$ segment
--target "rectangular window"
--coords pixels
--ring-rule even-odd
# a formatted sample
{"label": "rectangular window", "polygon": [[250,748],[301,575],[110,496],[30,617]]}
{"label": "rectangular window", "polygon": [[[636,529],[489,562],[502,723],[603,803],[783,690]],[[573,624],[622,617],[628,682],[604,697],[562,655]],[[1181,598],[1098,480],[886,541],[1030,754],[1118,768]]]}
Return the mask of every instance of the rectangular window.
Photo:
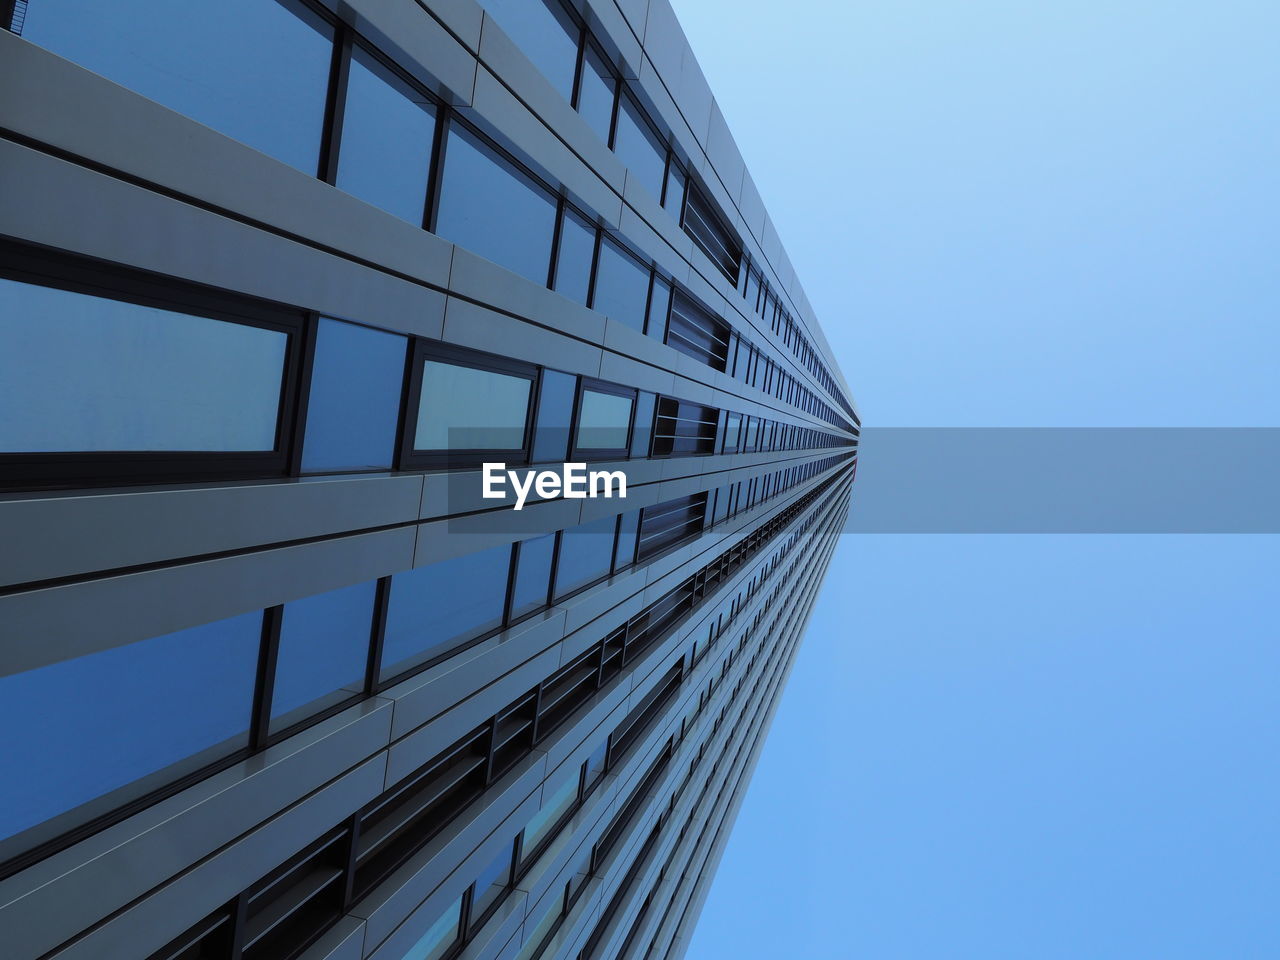
{"label": "rectangular window", "polygon": [[21,35],[26,39],[142,95],[312,175],[318,172],[334,40],[334,29],[297,0],[223,0],[217,3],[174,3],[169,0],[115,0],[109,3],[85,3],[80,0],[29,0]]}
{"label": "rectangular window", "polygon": [[429,186],[430,162],[435,133],[436,111],[428,96],[393,72],[360,46],[355,46],[351,55],[336,179],[336,186],[417,226],[424,224]]}
{"label": "rectangular window", "polygon": [[514,622],[547,606],[550,592],[550,583],[556,537],[553,532],[542,536],[522,541],[517,544],[516,571],[513,578],[508,622]]}
{"label": "rectangular window", "polygon": [[648,335],[662,342],[666,342],[668,318],[671,311],[672,295],[672,284],[655,273],[653,277],[645,331]]}
{"label": "rectangular window", "polygon": [[532,397],[537,368],[472,352],[443,349],[419,340],[409,387],[411,419],[401,460],[401,468],[469,465],[485,460],[521,461],[526,460]]}
{"label": "rectangular window", "polygon": [[286,471],[303,318],[233,298],[213,297],[171,282],[135,281],[131,275],[82,266],[76,262],[33,255],[27,248],[0,248],[16,269],[0,272],[0,472],[14,485],[72,481],[131,482],[280,474]]}
{"label": "rectangular window", "polygon": [[665,144],[653,129],[640,107],[627,95],[622,95],[618,107],[613,149],[617,156],[643,186],[648,190],[655,201],[660,200],[664,183],[667,153]]}
{"label": "rectangular window", "polygon": [[654,456],[676,456],[709,453],[714,452],[717,424],[719,413],[717,409],[661,396],[658,400],[652,452]]}
{"label": "rectangular window", "polygon": [[739,413],[729,412],[726,418],[726,428],[723,449],[723,453],[734,453],[738,452],[742,417]]}
{"label": "rectangular window", "polygon": [[651,271],[611,238],[602,235],[591,304],[593,309],[640,332],[644,330]]}
{"label": "rectangular window", "polygon": [[302,458],[303,472],[348,470],[389,469],[394,462],[403,385],[407,337],[326,318],[321,318],[317,328]]}
{"label": "rectangular window", "polygon": [[558,292],[584,306],[588,303],[592,269],[595,253],[596,229],[567,207],[562,212],[561,228],[553,288]]}
{"label": "rectangular window", "polygon": [[557,601],[606,577],[610,572],[615,542],[616,516],[607,516],[560,532],[559,539],[554,596]]}
{"label": "rectangular window", "polygon": [[584,381],[579,398],[574,447],[574,457],[598,459],[614,457],[623,458],[627,456],[636,391],[607,384],[588,384]]}
{"label": "rectangular window", "polygon": [[392,575],[382,653],[380,678],[384,681],[436,661],[500,627],[502,622],[512,551],[509,544],[448,559]]}
{"label": "rectangular window", "polygon": [[724,275],[731,285],[736,285],[742,253],[741,246],[733,232],[727,227],[709,199],[696,186],[690,185],[687,193],[683,225],[686,232]]}
{"label": "rectangular window", "polygon": [[673,160],[669,165],[663,206],[679,221],[682,217],[687,186],[687,177],[680,165]]}
{"label": "rectangular window", "polygon": [[263,614],[255,612],[119,646],[0,678],[0,728],[8,731],[0,771],[0,863],[11,859],[248,746]]}
{"label": "rectangular window", "polygon": [[447,908],[443,914],[436,920],[410,949],[402,960],[439,960],[448,954],[461,935],[461,923],[463,902],[461,897]]}
{"label": "rectangular window", "polygon": [[683,353],[719,371],[725,371],[727,364],[730,329],[720,319],[698,305],[690,298],[677,292],[672,303],[666,338],[666,343]]}
{"label": "rectangular window", "polygon": [[377,582],[370,581],[286,603],[281,612],[271,709],[270,730],[273,734],[294,725],[328,708],[361,695],[364,691],[372,628]]}
{"label": "rectangular window", "polygon": [[500,901],[510,884],[513,866],[513,851],[511,846],[507,846],[486,866],[473,884],[469,912],[469,925],[472,931],[476,930],[487,918]]}
{"label": "rectangular window", "polygon": [[550,837],[576,803],[579,789],[579,776],[566,776],[558,786],[544,785],[542,806],[525,827],[521,836],[521,865],[526,867],[530,859],[538,854],[544,841]]}
{"label": "rectangular window", "polygon": [[481,5],[568,102],[572,97],[578,54],[580,31],[557,0],[481,0]]}
{"label": "rectangular window", "polygon": [[645,508],[642,512],[639,535],[638,562],[645,562],[663,552],[698,535],[703,529],[705,519],[707,494],[702,492]]}
{"label": "rectangular window", "polygon": [[649,456],[656,400],[655,394],[643,391],[638,394],[630,454],[632,458],[642,458]]}
{"label": "rectangular window", "polygon": [[626,568],[635,562],[638,534],[640,511],[634,510],[621,515],[614,559],[614,571]]}
{"label": "rectangular window", "polygon": [[568,453],[577,385],[577,376],[547,369],[541,371],[536,429],[532,447],[531,462],[565,461]]}
{"label": "rectangular window", "polygon": [[604,144],[608,144],[610,136],[617,93],[618,81],[603,59],[589,44],[584,53],[577,107],[578,111]]}
{"label": "rectangular window", "polygon": [[437,234],[542,286],[547,285],[557,206],[548,191],[471,130],[454,121],[450,125],[445,147],[441,191],[433,229]]}

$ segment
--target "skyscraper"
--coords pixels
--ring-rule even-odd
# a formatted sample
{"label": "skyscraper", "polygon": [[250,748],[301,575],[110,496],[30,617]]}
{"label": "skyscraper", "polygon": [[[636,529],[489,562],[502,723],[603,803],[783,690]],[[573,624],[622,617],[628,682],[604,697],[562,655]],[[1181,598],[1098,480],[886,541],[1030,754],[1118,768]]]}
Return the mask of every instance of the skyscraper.
{"label": "skyscraper", "polygon": [[[845,383],[667,0],[316,0],[6,0],[0,9],[0,229],[0,940],[6,960],[372,960],[674,958],[682,954],[760,747],[847,509],[859,423]],[[539,481],[573,463],[625,477],[626,496],[561,496]],[[486,495],[493,466],[530,493],[522,506]]]}

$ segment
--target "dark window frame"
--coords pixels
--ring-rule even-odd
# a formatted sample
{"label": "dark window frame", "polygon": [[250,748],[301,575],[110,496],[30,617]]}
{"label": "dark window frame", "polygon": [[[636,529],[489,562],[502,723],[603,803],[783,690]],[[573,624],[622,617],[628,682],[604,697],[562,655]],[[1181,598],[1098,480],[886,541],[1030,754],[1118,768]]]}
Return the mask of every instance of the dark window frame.
{"label": "dark window frame", "polygon": [[295,472],[304,432],[305,402],[316,319],[310,312],[126,267],[94,262],[75,255],[35,248],[29,244],[0,240],[0,277],[24,283],[284,333],[287,339],[277,411],[275,443],[272,451],[89,451],[0,453],[0,489],[27,490],[285,477]]}
{"label": "dark window frame", "polygon": [[[569,455],[571,460],[589,462],[627,459],[635,430],[639,390],[605,381],[579,376],[573,409],[572,436]],[[628,422],[626,442],[622,447],[610,448],[584,447],[579,445],[580,420],[585,392],[589,391],[621,397],[631,400],[631,414]]]}

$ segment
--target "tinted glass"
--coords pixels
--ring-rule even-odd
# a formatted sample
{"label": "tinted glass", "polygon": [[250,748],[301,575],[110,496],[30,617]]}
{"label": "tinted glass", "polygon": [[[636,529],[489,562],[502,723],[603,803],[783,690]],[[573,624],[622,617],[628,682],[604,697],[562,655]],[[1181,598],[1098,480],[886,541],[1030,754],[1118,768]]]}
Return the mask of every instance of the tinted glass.
{"label": "tinted glass", "polygon": [[609,575],[613,553],[616,517],[610,516],[561,532],[556,578],[555,595],[558,598]]}
{"label": "tinted glass", "polygon": [[522,837],[522,856],[527,858],[548,835],[573,805],[577,798],[578,776],[571,776],[555,787],[548,785],[544,788],[542,806],[526,825]]}
{"label": "tinted glass", "polygon": [[297,600],[283,606],[270,725],[272,732],[286,727],[363,691],[376,591],[376,580]]}
{"label": "tinted glass", "polygon": [[113,451],[266,451],[274,450],[288,337],[285,333],[0,278],[0,452]]}
{"label": "tinted glass", "polygon": [[254,612],[0,678],[0,729],[7,731],[0,767],[0,860],[37,844],[247,745],[261,630],[261,612]]}
{"label": "tinted glass", "polygon": [[736,452],[738,448],[741,423],[741,414],[731,412],[727,414],[725,439],[723,448],[726,453]]}
{"label": "tinted glass", "polygon": [[595,230],[574,213],[566,208],[561,229],[554,287],[556,291],[583,305],[587,304],[595,242]]}
{"label": "tinted glass", "polygon": [[592,305],[594,309],[638,331],[643,331],[647,304],[650,271],[609,238],[602,237]]}
{"label": "tinted glass", "polygon": [[529,378],[431,360],[424,364],[414,447],[419,450],[476,449],[509,450],[523,447],[532,385]]}
{"label": "tinted glass", "polygon": [[635,419],[635,425],[632,436],[631,451],[631,457],[648,457],[654,417],[655,395],[651,393],[642,392],[638,395]]}
{"label": "tinted glass", "polygon": [[440,656],[468,640],[497,628],[501,624],[512,548],[505,545],[441,561],[431,565],[395,574],[392,579],[384,640],[381,675],[384,679]]}
{"label": "tinted glass", "polygon": [[467,130],[455,124],[449,131],[436,227],[437,234],[543,286],[547,282],[556,208],[549,194]]}
{"label": "tinted glass", "polygon": [[584,761],[582,779],[584,796],[599,780],[605,771],[607,752],[607,741],[605,741]]}
{"label": "tinted glass", "polygon": [[507,847],[486,866],[474,883],[474,890],[470,915],[473,926],[501,896],[509,882],[511,873],[512,855],[511,847]]}
{"label": "tinted glass", "polygon": [[520,542],[518,547],[516,572],[513,583],[510,617],[514,620],[544,607],[548,604],[552,563],[556,536],[552,533]]}
{"label": "tinted glass", "polygon": [[617,83],[611,72],[595,51],[589,49],[584,60],[578,104],[579,112],[603,142],[608,143],[616,95]]}
{"label": "tinted glass", "polygon": [[305,471],[379,468],[388,469],[393,462],[405,365],[406,337],[322,317],[318,326],[307,414],[302,466]]}
{"label": "tinted glass", "polygon": [[633,403],[632,398],[585,388],[582,393],[577,428],[577,448],[593,450],[627,449]]}
{"label": "tinted glass", "polygon": [[672,294],[671,285],[663,279],[655,275],[652,287],[652,293],[649,304],[646,330],[647,334],[661,341],[665,341],[665,337]]}
{"label": "tinted glass", "polygon": [[756,446],[760,422],[759,418],[748,418],[747,423],[747,428],[745,432],[745,439],[743,445],[744,450],[754,450]]}
{"label": "tinted glass", "polygon": [[401,80],[359,47],[352,52],[336,186],[418,226],[423,222],[429,179],[430,157],[435,127],[435,109],[421,92]]}
{"label": "tinted glass", "polygon": [[614,570],[619,570],[634,563],[640,515],[639,509],[621,515],[614,560]]}
{"label": "tinted glass", "polygon": [[86,3],[81,0],[30,0],[22,36],[109,79],[313,175],[317,173],[332,52],[332,30],[297,3],[272,0],[223,0],[217,3],[176,3],[171,0],[120,0]]}
{"label": "tinted glass", "polygon": [[441,915],[415,944],[403,956],[400,960],[437,960],[446,954],[457,939],[460,931],[462,900],[456,901]]}
{"label": "tinted glass", "polygon": [[614,151],[633,175],[651,194],[655,201],[661,197],[666,165],[666,149],[641,114],[639,108],[627,97],[623,97],[619,106],[615,136]]}
{"label": "tinted glass", "polygon": [[663,204],[665,208],[671,212],[673,216],[679,218],[682,211],[687,185],[687,177],[681,168],[673,162],[669,168],[666,187],[666,194]]}
{"label": "tinted glass", "polygon": [[564,461],[567,455],[572,423],[573,409],[577,387],[577,377],[556,371],[544,369],[542,373],[536,430],[531,459],[535,462]]}
{"label": "tinted glass", "polygon": [[535,66],[541,71],[567,101],[571,98],[576,68],[579,30],[573,25],[556,0],[482,0],[482,5]]}

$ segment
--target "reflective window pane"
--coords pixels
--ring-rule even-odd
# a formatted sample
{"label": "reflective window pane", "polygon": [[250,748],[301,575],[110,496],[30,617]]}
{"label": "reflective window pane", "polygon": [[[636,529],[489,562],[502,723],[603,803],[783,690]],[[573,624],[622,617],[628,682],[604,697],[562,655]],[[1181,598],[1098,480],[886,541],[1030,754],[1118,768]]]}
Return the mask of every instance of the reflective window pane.
{"label": "reflective window pane", "polygon": [[646,333],[661,342],[665,342],[668,318],[672,295],[672,288],[670,283],[655,274],[653,282],[646,327]]}
{"label": "reflective window pane", "polygon": [[556,206],[547,192],[470,132],[453,123],[448,136],[436,229],[439,235],[543,286],[547,283]]}
{"label": "reflective window pane", "polygon": [[501,851],[484,869],[474,882],[473,893],[470,914],[470,923],[474,926],[497,901],[504,893],[510,881],[512,862],[512,850],[510,845]]}
{"label": "reflective window pane", "polygon": [[302,465],[304,471],[359,469],[388,469],[393,463],[405,365],[406,337],[321,317],[318,327],[307,412]]}
{"label": "reflective window pane", "polygon": [[314,176],[318,168],[333,44],[333,30],[300,3],[275,0],[221,0],[217,3],[176,3],[171,0],[118,0],[86,3],[82,0],[32,0],[27,6],[23,37],[151,99]]}
{"label": "reflective window pane", "polygon": [[421,92],[404,82],[358,46],[352,52],[336,182],[338,187],[415,225],[422,226],[427,196],[431,153],[435,127],[435,109]]}
{"label": "reflective window pane", "polygon": [[481,4],[491,15],[531,62],[541,71],[566,100],[571,99],[576,67],[579,31],[555,0],[482,0]]}
{"label": "reflective window pane", "polygon": [[651,194],[655,201],[661,197],[666,165],[666,148],[643,117],[639,108],[630,98],[624,96],[619,105],[615,135],[614,151],[622,161]]}
{"label": "reflective window pane", "polygon": [[123,451],[271,451],[275,446],[288,336],[282,332],[0,278],[0,452]]}
{"label": "reflective window pane", "polygon": [[271,710],[271,732],[285,728],[363,691],[377,584],[371,581],[286,603],[283,607]]}
{"label": "reflective window pane", "polygon": [[403,956],[400,960],[437,960],[447,954],[452,946],[458,939],[460,932],[462,905],[462,898],[458,899],[439,917],[423,935]]}
{"label": "reflective window pane", "polygon": [[647,457],[649,453],[649,447],[652,436],[652,431],[656,398],[654,394],[642,391],[638,396],[635,418],[635,426],[633,432],[630,452],[632,457]]}
{"label": "reflective window pane", "polygon": [[578,790],[578,776],[567,776],[558,786],[544,785],[542,806],[525,827],[522,836],[522,858],[527,859],[545,839],[576,802]]}
{"label": "reflective window pane", "polygon": [[650,271],[611,239],[602,237],[592,303],[592,308],[638,331],[643,331],[647,305]]}
{"label": "reflective window pane", "polygon": [[554,596],[558,599],[609,574],[614,549],[616,516],[608,516],[561,532]]}
{"label": "reflective window pane", "polygon": [[529,378],[428,359],[424,365],[414,445],[417,450],[510,450],[523,448],[532,386]]}
{"label": "reflective window pane", "polygon": [[38,844],[247,746],[261,632],[260,611],[155,637],[0,678],[0,729],[8,731],[0,760],[0,861]]}
{"label": "reflective window pane", "polygon": [[543,369],[541,376],[541,384],[537,418],[537,425],[531,458],[532,462],[564,461],[567,456],[578,377],[556,371]]}
{"label": "reflective window pane", "polygon": [[673,216],[679,218],[683,208],[684,199],[687,187],[687,177],[679,165],[673,162],[670,166],[667,177],[666,194],[663,203],[664,207],[671,212]]}
{"label": "reflective window pane", "polygon": [[510,617],[514,620],[547,606],[549,596],[551,571],[555,545],[555,534],[551,533],[520,542],[517,553],[516,570],[513,582]]}
{"label": "reflective window pane", "polygon": [[578,111],[604,143],[608,144],[617,89],[617,82],[609,68],[593,49],[588,49],[584,62],[578,102]]}
{"label": "reflective window pane", "polygon": [[635,560],[640,514],[638,509],[621,515],[614,560],[614,571],[620,570],[632,564]]}
{"label": "reflective window pane", "polygon": [[554,289],[565,296],[583,305],[587,304],[594,253],[596,231],[578,216],[566,208],[562,225],[557,260]]}
{"label": "reflective window pane", "polygon": [[392,579],[383,646],[381,678],[391,677],[438,657],[476,637],[501,626],[512,549],[505,545],[449,559],[394,575]]}
{"label": "reflective window pane", "polygon": [[582,791],[584,796],[590,791],[603,775],[605,771],[608,744],[606,739],[583,763],[582,781],[583,787]]}
{"label": "reflective window pane", "polygon": [[740,428],[741,428],[741,415],[730,411],[727,415],[725,438],[723,449],[725,453],[732,453],[738,450]]}
{"label": "reflective window pane", "polygon": [[633,404],[633,398],[585,388],[582,393],[577,426],[576,447],[582,450],[625,450],[628,442]]}

